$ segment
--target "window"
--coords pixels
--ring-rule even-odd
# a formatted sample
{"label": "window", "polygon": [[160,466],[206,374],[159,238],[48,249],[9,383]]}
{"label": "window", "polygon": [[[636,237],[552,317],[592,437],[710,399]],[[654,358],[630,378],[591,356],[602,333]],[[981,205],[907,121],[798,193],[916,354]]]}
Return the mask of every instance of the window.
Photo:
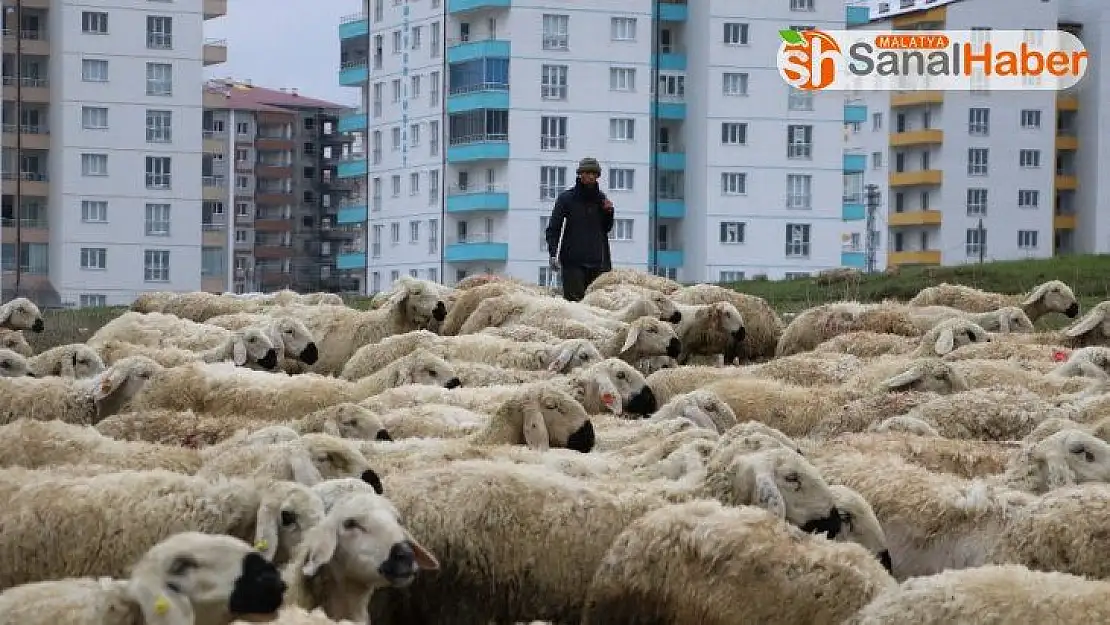
{"label": "window", "polygon": [[410,221],[409,225],[410,227],[410,243],[418,243],[420,236],[420,229],[421,221]]}
{"label": "window", "polygon": [[100,294],[81,294],[79,297],[79,304],[81,308],[103,308],[107,306],[106,295]]}
{"label": "window", "polygon": [[787,192],[786,206],[790,209],[810,209],[812,206],[811,200],[812,196],[812,175],[796,175],[792,174],[787,176]]}
{"label": "window", "polygon": [[747,145],[747,131],[748,127],[747,123],[731,122],[723,122],[721,125],[721,142],[725,145]]}
{"label": "window", "polygon": [[236,217],[246,218],[250,216],[250,204],[247,202],[235,202],[235,213]]}
{"label": "window", "polygon": [[745,279],[745,275],[743,271],[732,271],[724,270],[719,272],[719,283],[723,284],[730,283],[735,283],[743,281]]}
{"label": "window", "polygon": [[422,77],[418,75],[410,76],[410,90],[409,97],[413,99],[419,98],[421,95],[421,85]]}
{"label": "window", "polygon": [[725,23],[723,31],[723,43],[727,45],[747,45],[749,36],[749,24],[745,23]]}
{"label": "window", "polygon": [[82,176],[108,176],[108,154],[90,154],[86,153],[81,155]]}
{"label": "window", "polygon": [[432,169],[427,172],[428,178],[428,202],[431,207],[438,203],[440,198],[439,187],[439,170]]}
{"label": "window", "polygon": [[400,175],[393,175],[391,178],[391,192],[392,197],[399,197],[401,190],[401,179]]}
{"label": "window", "polygon": [[1036,149],[1023,149],[1019,151],[1019,166],[1023,168],[1039,168],[1041,163],[1041,151]]}
{"label": "window", "polygon": [[609,125],[609,137],[611,141],[632,141],[635,137],[635,128],[634,119],[630,118],[611,118]]}
{"label": "window", "polygon": [[170,252],[167,250],[146,250],[144,253],[144,280],[148,282],[168,282],[170,278]]}
{"label": "window", "polygon": [[145,233],[149,236],[168,236],[170,233],[170,219],[171,205],[166,203],[148,203],[145,207]]}
{"label": "window", "polygon": [[80,268],[87,270],[102,270],[106,269],[106,248],[80,248]]}
{"label": "window", "polygon": [[432,120],[428,122],[429,148],[429,152],[430,156],[435,156],[439,154],[440,139],[441,135],[439,128],[440,128],[438,120]]}
{"label": "window", "polygon": [[741,244],[745,242],[745,222],[720,222],[719,242],[723,244]]}
{"label": "window", "polygon": [[246,149],[236,149],[235,154],[235,163],[247,163],[249,156],[249,151]]}
{"label": "window", "polygon": [[438,219],[428,219],[429,244],[428,247],[429,254],[433,254],[438,253],[439,223]]}
{"label": "window", "polygon": [[812,156],[812,141],[813,127],[810,125],[788,125],[787,129],[788,137],[788,142],[787,157],[791,159],[810,159]]}
{"label": "window", "polygon": [[172,17],[160,16],[147,16],[147,49],[160,49],[165,50],[172,49]]}
{"label": "window", "polygon": [[148,109],[146,112],[146,141],[149,143],[170,143],[172,138],[172,111],[166,110],[152,110]]}
{"label": "window", "polygon": [[98,107],[82,106],[82,126],[86,129],[108,129],[108,108],[104,107]]}
{"label": "window", "polygon": [[554,201],[558,196],[567,186],[567,167],[544,166],[540,168],[540,199],[546,201]]}
{"label": "window", "polygon": [[82,14],[82,32],[89,34],[108,34],[108,12],[83,11]]}
{"label": "window", "polygon": [[399,103],[402,98],[401,79],[393,79],[391,82],[391,94],[393,103]]}
{"label": "window", "polygon": [[975,136],[987,136],[989,133],[990,110],[986,108],[969,108],[969,134]]}
{"label": "window", "polygon": [[988,190],[984,188],[968,188],[966,203],[967,215],[972,216],[984,216],[987,214],[988,198]]}
{"label": "window", "polygon": [[609,234],[609,239],[615,241],[633,241],[633,231],[634,219],[615,219],[613,227]]}
{"label": "window", "polygon": [[542,35],[542,49],[547,50],[567,50],[569,47],[569,16],[556,14],[544,14],[542,18],[542,26],[543,30]]}
{"label": "window", "polygon": [[658,78],[658,92],[661,98],[679,99],[683,99],[685,95],[685,76],[673,74],[660,74]]}
{"label": "window", "polygon": [[146,95],[169,96],[173,94],[172,83],[172,65],[168,63],[146,63]]}
{"label": "window", "polygon": [[541,119],[541,150],[548,151],[565,151],[567,148],[567,117],[542,116]]}
{"label": "window", "polygon": [[371,292],[377,294],[381,289],[381,276],[379,272],[375,271],[376,272],[372,272],[372,281]]}
{"label": "window", "polygon": [[436,58],[440,56],[441,52],[441,45],[440,41],[441,33],[440,22],[436,21],[431,23],[429,28],[431,33],[430,50],[430,56]]}
{"label": "window", "polygon": [[635,18],[619,17],[613,17],[611,20],[611,41],[635,41],[637,21]]}
{"label": "window", "polygon": [[1038,231],[1032,230],[1020,230],[1017,232],[1018,246],[1019,249],[1032,250],[1038,248]]}
{"label": "window", "polygon": [[540,266],[538,273],[538,285],[548,287],[561,287],[561,277],[560,272],[554,271],[546,266]]}
{"label": "window", "polygon": [[381,243],[383,226],[379,225],[374,225],[372,229],[372,233],[371,256],[374,258],[380,258],[381,254]]}
{"label": "window", "polygon": [[986,252],[987,236],[987,231],[985,228],[981,229],[977,228],[970,228],[966,230],[966,256],[973,257],[985,256]]}
{"label": "window", "polygon": [[409,276],[413,278],[417,278],[418,276],[418,272],[419,270],[414,268],[409,270]]}
{"label": "window", "polygon": [[244,191],[249,188],[249,178],[246,176],[236,176],[235,183],[235,189]]}
{"label": "window", "polygon": [[788,110],[797,111],[812,111],[814,108],[814,92],[809,90],[803,90],[792,87],[788,87]]}
{"label": "window", "polygon": [[610,191],[632,191],[634,188],[634,178],[635,170],[631,168],[614,168],[609,171],[608,187]]}
{"label": "window", "polygon": [[872,114],[872,130],[877,131],[881,130],[883,125],[883,116],[881,112],[877,112]]}
{"label": "window", "polygon": [[409,131],[409,147],[414,148],[419,146],[420,142],[420,124],[411,124]]}
{"label": "window", "polygon": [[399,30],[394,30],[392,33],[392,52],[395,54],[400,54],[402,50],[402,32]]}
{"label": "window", "polygon": [[243,229],[235,229],[235,243],[244,243],[248,242],[249,236],[248,231]]}
{"label": "window", "polygon": [[399,151],[401,147],[401,130],[399,126],[396,126],[391,129],[391,147],[393,151]]}
{"label": "window", "polygon": [[748,73],[737,73],[727,72],[723,74],[723,94],[729,96],[746,96],[748,92]]}
{"label": "window", "polygon": [[108,82],[108,61],[97,59],[82,59],[82,80],[89,82]]}
{"label": "window", "polygon": [[439,106],[440,101],[441,85],[440,72],[436,71],[429,74],[429,92],[430,106],[434,107]]}
{"label": "window", "polygon": [[399,244],[400,238],[400,226],[399,222],[394,222],[390,224],[390,229],[391,243],[395,245]]}
{"label": "window", "polygon": [[1018,190],[1018,206],[1021,208],[1039,208],[1039,190]]}
{"label": "window", "polygon": [[808,257],[810,254],[810,230],[811,228],[809,224],[796,224],[788,223],[785,228],[786,232],[786,242],[785,255],[788,257]]}
{"label": "window", "polygon": [[171,157],[157,157],[147,156],[145,159],[145,184],[148,189],[169,189],[171,186]]}
{"label": "window", "polygon": [[541,98],[547,100],[567,100],[567,87],[568,65],[543,65],[541,68]]}
{"label": "window", "polygon": [[621,91],[630,92],[635,91],[635,69],[631,68],[610,68],[610,91]]}
{"label": "window", "polygon": [[427,271],[428,276],[428,280],[432,282],[438,282],[438,272],[437,268],[428,268]]}
{"label": "window", "polygon": [[410,195],[413,196],[418,195],[420,191],[420,176],[419,172],[410,173]]}
{"label": "window", "polygon": [[422,30],[420,26],[412,26],[410,33],[410,45],[412,50],[416,50],[420,49],[422,37],[421,39]]}
{"label": "window", "polygon": [[239,135],[250,135],[250,126],[249,122],[236,122],[236,133]]}
{"label": "window", "polygon": [[883,167],[883,152],[872,152],[872,165],[873,169],[879,169]]}
{"label": "window", "polygon": [[739,195],[746,194],[746,174],[738,172],[725,172],[721,174],[721,190],[723,195]]}
{"label": "window", "polygon": [[1025,109],[1020,112],[1020,124],[1023,129],[1039,129],[1041,126],[1041,111],[1034,109]]}
{"label": "window", "polygon": [[968,153],[968,175],[975,176],[983,176],[987,175],[989,167],[989,148],[969,148]]}
{"label": "window", "polygon": [[813,11],[815,10],[814,6],[815,0],[790,0],[790,11]]}
{"label": "window", "polygon": [[81,218],[83,222],[90,223],[102,223],[107,221],[107,217],[108,201],[83,200],[81,203]]}

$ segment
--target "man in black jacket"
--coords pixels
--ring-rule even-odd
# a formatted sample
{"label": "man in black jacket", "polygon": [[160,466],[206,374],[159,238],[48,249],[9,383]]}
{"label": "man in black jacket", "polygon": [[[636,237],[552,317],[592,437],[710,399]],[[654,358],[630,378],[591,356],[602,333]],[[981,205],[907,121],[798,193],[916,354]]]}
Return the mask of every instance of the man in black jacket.
{"label": "man in black jacket", "polygon": [[597,277],[612,269],[608,235],[614,224],[614,205],[599,188],[598,179],[601,173],[600,164],[596,159],[588,157],[580,161],[576,172],[577,178],[575,186],[562,192],[557,198],[546,231],[546,238],[552,270],[561,270],[564,298],[569,301],[580,301],[585,295],[586,289]]}

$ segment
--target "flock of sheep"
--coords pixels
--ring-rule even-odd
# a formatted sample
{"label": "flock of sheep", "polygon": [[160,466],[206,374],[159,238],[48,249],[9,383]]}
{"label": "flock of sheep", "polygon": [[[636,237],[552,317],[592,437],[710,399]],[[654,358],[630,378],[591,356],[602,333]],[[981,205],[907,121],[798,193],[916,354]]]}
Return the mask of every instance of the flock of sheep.
{"label": "flock of sheep", "polygon": [[[837,302],[808,309],[785,321],[763,299],[712,285],[684,285],[620,268],[598,278],[582,303],[566,302],[542,288],[494,276],[471,277],[452,288],[404,277],[360,312],[330,294],[233,295],[148,293],[84,342],[32,353],[21,333],[50,331],[33,302],[18,298],[0,306],[0,623],[15,625],[227,625],[231,623],[512,625],[518,623],[644,625],[1037,623],[1110,620],[1110,566],[1099,554],[1110,538],[1110,300],[1083,311],[1068,285],[1052,280],[1023,295],[1002,295],[946,283],[925,289],[909,302]],[[1050,314],[1073,319],[1064,331],[1035,332],[1033,322]]]}

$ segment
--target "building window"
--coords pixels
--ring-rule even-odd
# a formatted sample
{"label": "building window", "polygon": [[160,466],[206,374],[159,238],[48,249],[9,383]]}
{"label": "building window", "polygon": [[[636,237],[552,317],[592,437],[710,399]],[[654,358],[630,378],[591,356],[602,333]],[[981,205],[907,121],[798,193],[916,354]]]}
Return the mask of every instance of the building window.
{"label": "building window", "polygon": [[1018,249],[1033,250],[1038,247],[1038,231],[1032,230],[1020,230],[1017,232],[1018,242]]}
{"label": "building window", "polygon": [[154,49],[167,50],[172,49],[172,17],[160,16],[147,16],[147,49]]}
{"label": "building window", "polygon": [[633,191],[634,187],[634,178],[635,170],[631,168],[611,168],[609,171],[608,188],[611,191]]}
{"label": "building window", "polygon": [[745,277],[745,273],[742,271],[732,271],[724,270],[719,272],[719,284],[730,284],[744,281]]}
{"label": "building window", "polygon": [[439,154],[440,139],[441,137],[439,121],[437,120],[432,120],[428,122],[429,148],[429,156],[435,156]]}
{"label": "building window", "polygon": [[83,222],[92,223],[102,223],[107,221],[107,217],[108,201],[83,200],[81,203],[81,218]]}
{"label": "building window", "polygon": [[399,197],[401,192],[401,179],[400,175],[393,175],[391,178],[391,193],[392,197]]}
{"label": "building window", "polygon": [[246,202],[235,202],[235,213],[236,217],[246,218],[251,216],[250,203]]}
{"label": "building window", "polygon": [[400,54],[402,50],[402,32],[399,30],[394,30],[392,33],[392,54]]}
{"label": "building window", "polygon": [[249,234],[247,230],[241,229],[235,229],[235,243],[247,243],[249,239]]}
{"label": "building window", "polygon": [[612,141],[633,141],[635,137],[635,120],[631,118],[611,118],[609,121],[609,139]]}
{"label": "building window", "polygon": [[745,241],[745,222],[720,222],[719,242],[723,244],[743,244]]}
{"label": "building window", "polygon": [[548,151],[565,151],[567,148],[567,117],[542,116],[541,119],[541,150]]}
{"label": "building window", "polygon": [[149,143],[170,143],[172,139],[172,111],[166,110],[148,110],[146,112],[146,141]]}
{"label": "building window", "polygon": [[554,271],[546,266],[540,266],[538,273],[538,285],[547,287],[560,288],[562,285],[560,272]]}
{"label": "building window", "polygon": [[395,245],[399,244],[400,238],[400,226],[399,222],[394,222],[390,224],[390,229],[391,243]]}
{"label": "building window", "polygon": [[967,215],[972,216],[984,216],[987,214],[988,198],[988,190],[984,188],[969,188],[967,191],[967,198],[966,203]]}
{"label": "building window", "polygon": [[990,117],[990,110],[987,108],[969,108],[969,134],[973,136],[985,136],[989,135]]}
{"label": "building window", "polygon": [[617,17],[611,18],[611,41],[635,41],[636,35],[637,20],[635,18]]}
{"label": "building window", "polygon": [[235,187],[237,190],[244,191],[248,190],[249,186],[249,178],[246,176],[236,176],[235,181]]}
{"label": "building window", "polygon": [[422,81],[422,77],[418,75],[410,76],[410,89],[409,98],[416,99],[421,97]]}
{"label": "building window", "polygon": [[790,11],[814,11],[815,9],[814,4],[816,0],[790,0]]}
{"label": "building window", "polygon": [[108,108],[104,107],[96,107],[84,106],[82,109],[82,126],[86,129],[108,129]]}
{"label": "building window", "polygon": [[1020,124],[1023,129],[1039,129],[1041,126],[1041,110],[1027,109],[1020,112]]}
{"label": "building window", "polygon": [[171,157],[157,157],[147,156],[145,159],[145,184],[148,189],[169,189],[171,186]]}
{"label": "building window", "polygon": [[376,294],[381,291],[381,277],[380,273],[375,271],[376,272],[372,272],[371,287],[371,292]]}
{"label": "building window", "polygon": [[547,50],[565,50],[569,49],[569,15],[561,14],[544,14],[542,18],[542,49]]}
{"label": "building window", "polygon": [[813,127],[810,125],[791,125],[787,126],[788,142],[787,157],[791,159],[810,159],[812,156],[812,145]]}
{"label": "building window", "polygon": [[147,282],[168,282],[170,278],[170,252],[167,250],[146,250],[144,253],[144,280]]}
{"label": "building window", "polygon": [[966,256],[973,257],[985,256],[986,252],[987,236],[987,231],[985,228],[981,229],[977,228],[970,228],[966,230]]}
{"label": "building window", "polygon": [[748,127],[747,123],[731,122],[723,122],[721,125],[721,142],[725,145],[747,145],[747,133]]}
{"label": "building window", "polygon": [[372,233],[371,254],[372,258],[380,258],[381,254],[382,241],[382,235],[383,225],[374,225],[372,229]]}
{"label": "building window", "polygon": [[108,154],[81,154],[82,176],[108,176]]}
{"label": "building window", "polygon": [[1021,208],[1039,208],[1039,190],[1018,190],[1018,206]]}
{"label": "building window", "polygon": [[969,148],[968,153],[968,175],[975,176],[984,176],[988,174],[989,166],[989,148]]}
{"label": "building window", "polygon": [[401,87],[402,85],[400,79],[393,79],[391,82],[391,97],[393,103],[400,103],[402,99],[402,91]]}
{"label": "building window", "polygon": [[427,269],[428,280],[432,282],[438,282],[438,269],[433,267]]}
{"label": "building window", "polygon": [[439,106],[440,102],[441,85],[440,72],[431,72],[429,76],[429,94],[430,106],[434,107]]}
{"label": "building window", "polygon": [[420,124],[411,124],[409,131],[409,147],[412,148],[418,147],[420,143]]}
{"label": "building window", "polygon": [[558,196],[567,186],[567,167],[544,166],[540,168],[540,199],[543,201],[554,201]]}
{"label": "building window", "polygon": [[541,69],[541,98],[545,100],[566,100],[568,88],[567,84],[568,70],[568,65],[543,65]]}
{"label": "building window", "polygon": [[81,308],[103,308],[107,307],[106,295],[100,294],[81,294],[79,297],[79,304]]}
{"label": "building window", "polygon": [[410,173],[410,196],[417,196],[420,192],[420,176],[419,172]]}
{"label": "building window", "polygon": [[108,34],[108,12],[83,11],[82,14],[82,32],[88,34]]}
{"label": "building window", "polygon": [[788,223],[786,226],[786,244],[785,255],[788,257],[808,257],[810,254],[810,224],[794,224]]}
{"label": "building window", "polygon": [[236,122],[236,131],[237,135],[245,136],[250,134],[250,126],[249,122]]}
{"label": "building window", "polygon": [[631,68],[610,68],[610,91],[618,91],[631,92],[635,91],[635,69]]}
{"label": "building window", "polygon": [[609,239],[615,241],[633,241],[633,231],[634,219],[615,219],[612,229],[609,234]]}
{"label": "building window", "polygon": [[812,111],[814,108],[814,92],[809,90],[803,90],[792,87],[788,87],[788,110],[797,111]]}
{"label": "building window", "polygon": [[146,94],[156,96],[169,96],[173,94],[172,81],[172,65],[168,63],[146,63]]}
{"label": "building window", "polygon": [[723,172],[721,175],[721,191],[723,195],[741,195],[746,194],[746,174],[738,172]]}
{"label": "building window", "polygon": [[662,99],[680,100],[684,99],[685,93],[685,76],[673,74],[660,74],[658,78],[658,93]]}
{"label": "building window", "polygon": [[80,265],[81,269],[90,270],[102,270],[106,269],[106,248],[80,248]]}
{"label": "building window", "polygon": [[872,169],[881,169],[883,166],[883,152],[872,152]]}
{"label": "building window", "polygon": [[792,174],[787,176],[787,186],[788,192],[786,202],[787,209],[808,209],[812,208],[812,175],[796,175]]}
{"label": "building window", "polygon": [[881,130],[883,125],[883,117],[881,112],[877,112],[872,114],[872,130],[877,131]]}
{"label": "building window", "polygon": [[427,171],[428,183],[428,205],[433,206],[439,202],[440,197],[439,182],[439,170],[432,169]]}
{"label": "building window", "polygon": [[1041,163],[1041,154],[1040,150],[1032,149],[1023,149],[1019,151],[1019,166],[1023,168],[1039,168]]}
{"label": "building window", "polygon": [[413,26],[410,31],[410,47],[412,50],[416,50],[420,49],[422,41],[422,30],[420,26]]}
{"label": "building window", "polygon": [[723,29],[723,43],[727,45],[748,45],[749,31],[749,24],[745,23],[725,23]]}
{"label": "building window", "polygon": [[391,129],[391,149],[394,151],[399,151],[401,147],[401,128],[398,126],[396,126]]}
{"label": "building window", "polygon": [[82,59],[82,80],[88,82],[108,82],[108,61],[99,59]]}
{"label": "building window", "polygon": [[434,254],[438,253],[439,249],[438,243],[439,239],[439,223],[438,219],[428,219],[428,229],[429,235],[428,242],[429,254]]}
{"label": "building window", "polygon": [[414,244],[419,242],[420,236],[420,229],[421,221],[410,221],[410,243]]}
{"label": "building window", "polygon": [[164,203],[148,203],[145,207],[145,233],[149,236],[168,236],[170,233],[170,219],[171,205]]}
{"label": "building window", "polygon": [[723,94],[727,96],[746,96],[748,93],[748,73],[739,73],[727,72],[723,74]]}

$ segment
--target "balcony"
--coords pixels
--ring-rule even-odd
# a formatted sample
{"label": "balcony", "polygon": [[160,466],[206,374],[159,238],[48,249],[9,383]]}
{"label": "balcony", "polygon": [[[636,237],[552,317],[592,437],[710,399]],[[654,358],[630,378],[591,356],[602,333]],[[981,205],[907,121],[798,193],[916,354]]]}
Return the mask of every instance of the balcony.
{"label": "balcony", "polygon": [[1079,100],[1077,95],[1064,93],[1058,95],[1056,101],[1057,111],[1077,111],[1079,108]]}
{"label": "balcony", "polygon": [[866,170],[867,158],[865,154],[859,153],[845,153],[843,156],[843,173],[859,173]]}
{"label": "balcony", "polygon": [[1055,184],[1056,190],[1076,190],[1078,187],[1078,177],[1073,174],[1057,174],[1055,177]]}
{"label": "balcony", "polygon": [[496,58],[507,59],[511,58],[511,46],[510,41],[497,39],[484,39],[486,40],[450,41],[446,52],[448,64],[460,63],[485,58]]}
{"label": "balcony", "polygon": [[870,9],[866,6],[846,6],[846,25],[850,27],[866,25],[870,22]]}
{"label": "balcony", "polygon": [[888,265],[894,266],[913,265],[939,265],[941,262],[941,252],[938,250],[926,250],[922,251],[904,251],[898,252],[892,251],[888,253]]}
{"label": "balcony", "polygon": [[[38,28],[34,29],[23,29],[19,31],[19,42],[20,50],[22,54],[45,56],[50,54],[50,46],[45,29]],[[3,46],[5,50],[14,49],[16,44],[13,30],[4,27],[3,32],[4,41]],[[46,16],[40,13],[39,15],[43,18]]]}
{"label": "balcony", "polygon": [[511,0],[448,0],[447,5],[448,13],[452,14],[491,9],[504,9],[511,8]]}
{"label": "balcony", "polygon": [[889,227],[924,226],[940,226],[942,222],[942,212],[935,210],[926,210],[922,211],[893,212],[888,214],[887,222]]}
{"label": "balcony", "polygon": [[509,210],[509,193],[505,189],[491,185],[486,187],[466,189],[453,188],[448,192],[446,200],[446,212],[451,213],[484,212],[501,212]]}
{"label": "balcony", "polygon": [[359,110],[345,115],[339,118],[337,126],[338,131],[343,133],[366,130],[368,126],[368,118],[367,111],[363,110]]}
{"label": "balcony", "polygon": [[1055,214],[1053,220],[1053,228],[1056,230],[1075,230],[1077,226],[1077,216],[1074,214]]}
{"label": "balcony", "polygon": [[367,82],[369,77],[369,66],[367,60],[349,62],[342,64],[339,73],[339,84],[343,86],[356,86]]}
{"label": "balcony", "polygon": [[340,205],[336,220],[336,223],[341,225],[366,223],[368,216],[368,204],[363,200],[361,201],[354,201]]}
{"label": "balcony", "polygon": [[225,63],[228,57],[227,43],[226,39],[206,39],[203,46],[203,65],[207,66]]}
{"label": "balcony", "polygon": [[656,203],[656,216],[661,219],[683,219],[686,215],[686,207],[684,199],[669,198],[665,199],[661,198]]}
{"label": "balcony", "polygon": [[[50,148],[50,138],[48,128],[43,125],[24,124],[19,127],[19,141],[21,149],[30,149],[45,150]],[[17,128],[15,124],[3,124],[3,146],[14,148],[16,143],[16,132]]]}
{"label": "balcony", "polygon": [[506,81],[501,83],[481,83],[469,86],[464,90],[455,90],[447,97],[447,110],[448,114],[461,113],[485,109],[508,109],[510,105],[509,85]]}
{"label": "balcony", "polygon": [[848,267],[860,269],[866,268],[867,257],[865,252],[861,251],[842,251],[841,256],[840,265],[843,267]]}
{"label": "balcony", "polygon": [[649,259],[649,263],[658,267],[670,269],[671,268],[681,268],[684,264],[684,252],[681,250],[659,250],[654,253],[654,258]]}
{"label": "balcony", "polygon": [[684,151],[673,151],[676,146],[670,145],[658,145],[656,155],[656,165],[659,170],[668,171],[683,171],[686,167],[686,155]]}
{"label": "balcony", "polygon": [[684,97],[676,96],[661,95],[658,102],[655,107],[655,114],[658,119],[665,120],[685,120],[687,108]]}
{"label": "balcony", "polygon": [[506,262],[508,257],[508,243],[495,241],[493,233],[476,233],[476,234],[458,238],[453,242],[449,242],[444,249],[444,261],[456,263],[475,262]]}
{"label": "balcony", "polygon": [[[47,78],[36,78],[24,76],[18,81],[21,85],[19,97],[24,103],[34,103],[45,104],[50,102],[50,84]],[[17,79],[10,75],[4,75],[2,79],[3,87],[3,99],[12,101],[16,100],[16,87]],[[47,73],[44,65],[40,70],[43,74]]]}
{"label": "balcony", "polygon": [[367,36],[369,32],[369,23],[368,16],[364,13],[348,14],[342,17],[338,29],[338,33],[340,41],[349,39]]}
{"label": "balcony", "polygon": [[[271,218],[269,219],[258,219],[254,221],[254,227],[256,231],[269,232],[292,232],[292,219],[277,219]],[[243,219],[241,217],[237,219]]]}
{"label": "balcony", "polygon": [[1073,151],[1078,149],[1079,143],[1077,136],[1073,134],[1065,134],[1058,132],[1055,141],[1056,150],[1063,151]]}
{"label": "balcony", "polygon": [[[892,18],[892,26],[896,29],[903,29],[926,24],[933,24],[938,23],[943,24],[946,20],[946,6],[941,6],[932,9],[899,15]],[[945,28],[940,26],[937,30]]]}
{"label": "balcony", "polygon": [[938,145],[943,143],[944,135],[943,131],[939,129],[921,129],[917,130],[891,133],[889,144],[892,147],[904,147],[924,145]]}
{"label": "balcony", "polygon": [[659,63],[658,68],[662,71],[686,71],[687,67],[687,58],[685,50],[681,47],[672,45],[659,55]]}
{"label": "balcony", "polygon": [[338,164],[337,171],[337,177],[341,179],[348,178],[361,177],[366,176],[368,171],[367,162],[364,154],[357,157],[346,159]]}
{"label": "balcony", "polygon": [[866,219],[866,207],[861,198],[857,197],[844,197],[842,207],[842,221],[856,221]]}
{"label": "balcony", "polygon": [[494,160],[508,160],[510,155],[510,145],[506,134],[482,134],[451,138],[447,153],[448,164]]}
{"label": "balcony", "polygon": [[203,19],[207,20],[222,17],[227,15],[228,0],[203,0]]}
{"label": "balcony", "polygon": [[943,184],[943,172],[940,170],[933,170],[923,170],[900,172],[893,172],[889,174],[888,182],[890,187],[923,186],[937,186]]}
{"label": "balcony", "polygon": [[659,5],[659,17],[661,21],[680,22],[685,22],[688,18],[688,8],[685,0],[660,0]]}
{"label": "balcony", "polygon": [[866,105],[860,104],[845,104],[843,108],[843,121],[846,123],[863,123],[867,121],[868,117],[868,109]]}
{"label": "balcony", "polygon": [[926,90],[922,91],[896,92],[891,95],[891,108],[919,106],[922,105],[941,105],[944,101],[944,92],[935,90]]}

